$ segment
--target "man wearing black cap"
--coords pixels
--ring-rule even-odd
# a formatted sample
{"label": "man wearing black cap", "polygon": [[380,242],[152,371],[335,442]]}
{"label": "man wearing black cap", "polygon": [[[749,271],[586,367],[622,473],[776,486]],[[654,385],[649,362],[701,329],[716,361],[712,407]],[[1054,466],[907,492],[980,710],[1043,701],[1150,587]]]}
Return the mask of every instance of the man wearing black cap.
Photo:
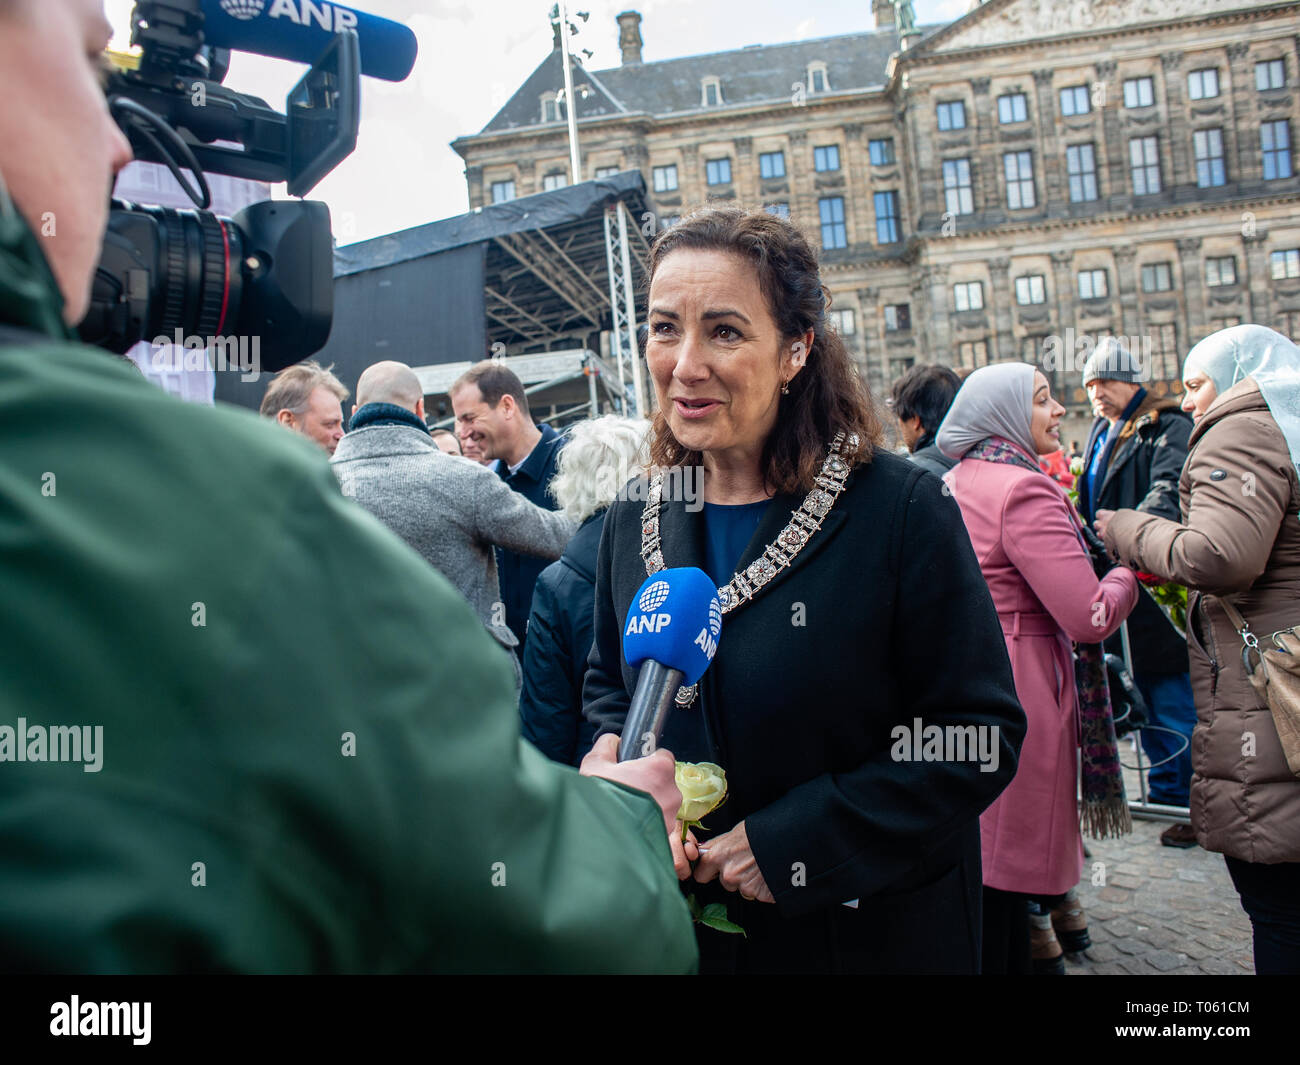
{"label": "man wearing black cap", "polygon": [[[1180,521],[1178,482],[1186,459],[1192,424],[1175,399],[1156,397],[1141,386],[1145,369],[1121,343],[1111,337],[1103,338],[1084,366],[1083,381],[1096,415],[1084,453],[1085,468],[1078,482],[1079,507],[1090,524],[1099,509],[1133,509]],[[1172,729],[1174,733],[1148,728],[1140,732],[1143,748],[1153,765],[1148,777],[1151,802],[1179,806],[1188,806],[1191,769],[1189,746],[1176,756],[1184,736],[1189,743],[1196,716],[1189,677],[1187,646],[1151,598],[1144,593],[1127,622],[1134,679],[1149,707],[1150,725]],[[1188,825],[1174,824],[1160,836],[1164,846],[1194,847],[1196,838]],[[1119,640],[1112,636],[1106,650],[1120,654]]]}

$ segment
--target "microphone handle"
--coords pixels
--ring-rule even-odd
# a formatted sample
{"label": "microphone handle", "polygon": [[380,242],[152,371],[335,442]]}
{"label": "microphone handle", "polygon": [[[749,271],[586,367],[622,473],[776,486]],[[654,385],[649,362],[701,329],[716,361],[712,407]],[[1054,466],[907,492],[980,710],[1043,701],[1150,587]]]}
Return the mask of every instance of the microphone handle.
{"label": "microphone handle", "polygon": [[647,660],[642,666],[621,737],[618,760],[622,762],[646,756],[656,750],[677,691],[684,679],[684,673],[653,660]]}

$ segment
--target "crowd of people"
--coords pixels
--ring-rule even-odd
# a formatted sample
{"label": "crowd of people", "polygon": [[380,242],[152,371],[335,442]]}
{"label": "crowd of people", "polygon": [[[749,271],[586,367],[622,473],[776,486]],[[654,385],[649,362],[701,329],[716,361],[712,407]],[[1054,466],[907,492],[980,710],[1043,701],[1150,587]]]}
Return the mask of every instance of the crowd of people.
{"label": "crowd of people", "polygon": [[[577,423],[563,437],[533,424],[521,382],[500,362],[481,362],[451,388],[462,451],[471,444],[496,473],[449,461],[430,445],[416,376],[401,364],[380,363],[363,374],[350,429],[332,462],[344,488],[452,580],[517,659],[522,734],[553,761],[577,766],[602,732],[620,733],[636,674],[620,662],[620,635],[634,591],[650,570],[646,523],[654,522],[659,565],[698,565],[725,591],[726,648],[662,740],[681,760],[725,761],[734,786],[709,847],[673,842],[677,871],[707,903],[740,893],[735,917],[751,934],[743,944],[712,933],[699,937],[704,965],[723,971],[833,965],[1051,973],[1092,944],[1077,890],[1088,831],[1101,838],[1130,828],[1105,655],[1120,661],[1140,695],[1150,802],[1175,814],[1160,843],[1222,850],[1255,927],[1259,971],[1294,970],[1300,919],[1290,903],[1300,840],[1292,815],[1300,787],[1271,741],[1248,762],[1228,757],[1244,731],[1267,731],[1268,711],[1259,707],[1235,729],[1219,714],[1246,711],[1244,676],[1225,707],[1224,662],[1189,659],[1186,634],[1138,581],[1137,571],[1190,586],[1194,638],[1216,594],[1251,587],[1245,607],[1270,632],[1294,621],[1278,598],[1298,598],[1287,515],[1298,511],[1281,410],[1295,397],[1296,349],[1270,330],[1247,326],[1213,335],[1190,354],[1183,402],[1148,391],[1139,359],[1110,337],[1086,361],[1081,378],[1096,416],[1084,448],[1071,447],[1072,474],[1060,441],[1061,406],[1042,372],[1025,363],[994,364],[963,377],[940,364],[915,367],[894,383],[888,403],[909,464],[883,450],[884,429],[824,319],[814,257],[790,227],[735,210],[694,215],[654,247],[646,357],[661,403],[652,423],[612,416]],[[944,790],[949,802],[932,812],[954,831],[946,847],[924,858],[884,829],[919,831],[894,779],[888,803],[876,802],[879,723],[924,713],[927,723],[972,722],[997,729],[1006,748],[1000,773],[979,781],[952,768],[908,768],[909,787]],[[1251,476],[1256,503],[1215,518],[1187,461],[1215,384],[1199,367],[1212,365],[1224,392],[1265,365],[1270,391],[1248,390],[1258,448],[1211,462]],[[620,492],[630,475],[686,463],[704,468],[703,506],[668,498],[651,512],[645,491]],[[941,615],[972,655],[934,675],[909,657],[925,640],[908,627]],[[936,929],[933,905],[911,900],[937,866],[960,872],[965,891],[949,887],[945,913],[982,912],[981,927]],[[379,376],[406,384],[380,423],[366,406]],[[559,563],[494,572],[489,544]],[[400,476],[385,436],[409,438],[425,465]],[[533,602],[517,645],[500,632],[504,603]],[[893,878],[887,921],[861,877],[867,865]],[[809,871],[800,891],[766,879],[789,858]],[[835,830],[819,841],[805,815],[839,808]],[[477,552],[473,581],[447,552]],[[1198,704],[1213,745],[1192,745]],[[835,962],[806,947],[810,938],[835,943]],[[808,739],[790,751],[791,707]],[[459,512],[520,523],[507,533]],[[958,514],[928,498],[941,480]],[[809,604],[812,618],[790,625],[792,603]],[[827,904],[855,884],[853,910]],[[935,552],[951,551],[942,580],[935,580]],[[841,444],[822,456],[812,442],[840,437]],[[427,485],[420,508],[411,507],[412,484]],[[929,580],[904,578],[910,567],[929,567]],[[1162,546],[1135,547],[1142,528]],[[1236,632],[1225,615],[1218,645]],[[979,907],[968,893],[979,869]],[[292,428],[286,411],[263,410]]]}
{"label": "crowd of people", "polygon": [[[81,714],[103,731],[102,757],[83,774],[0,731],[0,954],[9,969],[85,972],[483,971],[1056,973],[1090,938],[1077,891],[1085,840],[1130,829],[1106,656],[1122,658],[1147,708],[1152,801],[1191,813],[1160,842],[1221,852],[1253,927],[1258,973],[1300,972],[1300,745],[1288,689],[1259,682],[1295,654],[1300,595],[1300,348],[1270,329],[1245,325],[1210,335],[1186,356],[1181,405],[1152,395],[1136,358],[1114,341],[1098,347],[1082,372],[1097,418],[1073,474],[1059,472],[1061,406],[1039,368],[1009,361],[959,375],[922,366],[894,384],[890,406],[908,455],[887,448],[887,425],[830,320],[816,254],[797,226],[759,210],[704,208],[658,235],[650,248],[644,359],[655,389],[653,418],[600,417],[559,432],[534,420],[522,382],[499,361],[478,362],[450,387],[455,432],[430,430],[419,376],[398,361],[370,365],[350,393],[327,368],[304,361],[271,380],[260,414],[180,404],[123,362],[75,342],[105,222],[102,179],[130,158],[95,79],[108,28],[95,3],[0,5],[0,82],[44,87],[39,113],[5,112],[0,141],[0,575],[9,608],[0,615],[0,703],[20,734],[66,728]],[[638,678],[621,653],[635,593],[655,572],[701,568],[718,590],[723,632],[710,670],[678,695],[657,751],[621,764],[615,756]],[[680,822],[676,760],[722,766],[729,792],[702,832]],[[1190,590],[1184,639],[1141,582],[1174,582]],[[58,238],[29,224],[49,210],[78,223]],[[701,912],[722,913],[744,936],[691,922]]]}

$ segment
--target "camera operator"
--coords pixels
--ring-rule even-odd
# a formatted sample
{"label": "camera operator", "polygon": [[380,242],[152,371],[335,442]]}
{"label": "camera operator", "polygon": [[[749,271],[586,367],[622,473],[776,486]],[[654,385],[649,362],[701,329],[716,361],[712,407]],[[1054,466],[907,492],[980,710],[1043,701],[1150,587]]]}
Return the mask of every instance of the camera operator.
{"label": "camera operator", "polygon": [[57,972],[302,971],[689,971],[696,962],[690,919],[676,884],[666,834],[680,802],[669,753],[616,766],[613,737],[576,772],[553,765],[520,739],[510,663],[451,586],[400,541],[341,496],[325,460],[285,432],[239,411],[185,406],[103,351],[71,342],[67,326],[83,314],[105,223],[109,179],[131,156],[108,114],[96,70],[111,30],[96,0],[0,0],[0,177],[0,426],[0,763],[0,792],[0,966]]}

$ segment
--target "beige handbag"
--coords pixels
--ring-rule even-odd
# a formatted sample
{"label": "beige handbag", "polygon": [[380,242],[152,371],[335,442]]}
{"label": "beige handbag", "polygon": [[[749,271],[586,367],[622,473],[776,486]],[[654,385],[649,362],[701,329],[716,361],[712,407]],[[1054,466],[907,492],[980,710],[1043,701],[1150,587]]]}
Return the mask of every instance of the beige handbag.
{"label": "beige handbag", "polygon": [[[1270,709],[1288,766],[1294,775],[1300,778],[1300,630],[1300,624],[1261,638],[1251,632],[1248,624],[1237,609],[1225,599],[1219,599],[1226,613],[1243,641],[1242,661],[1251,684]],[[1251,665],[1252,653],[1258,658],[1257,664]]]}

